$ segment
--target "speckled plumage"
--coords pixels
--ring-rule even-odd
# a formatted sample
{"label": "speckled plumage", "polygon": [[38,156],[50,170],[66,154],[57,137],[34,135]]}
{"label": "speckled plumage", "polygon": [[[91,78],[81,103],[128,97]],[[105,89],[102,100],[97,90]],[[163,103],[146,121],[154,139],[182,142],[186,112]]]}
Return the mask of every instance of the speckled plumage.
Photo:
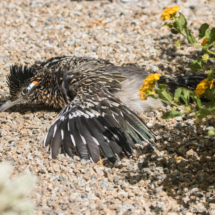
{"label": "speckled plumage", "polygon": [[[8,81],[9,88],[12,96],[17,99],[18,103],[42,103],[55,108],[62,109],[57,118],[49,130],[45,138],[44,146],[50,146],[51,156],[56,159],[61,147],[67,155],[73,156],[75,151],[82,159],[89,159],[96,163],[100,159],[101,155],[114,162],[116,157],[122,158],[125,154],[129,156],[132,154],[132,148],[135,148],[134,142],[142,144],[142,140],[146,141],[153,147],[154,134],[149,130],[142,120],[136,113],[149,109],[155,109],[161,107],[162,103],[158,100],[149,100],[145,103],[138,98],[138,91],[143,79],[148,76],[148,73],[140,68],[132,66],[118,67],[105,60],[84,57],[80,58],[66,56],[53,58],[45,62],[36,62],[30,67],[12,66]],[[1,111],[17,103],[10,101],[0,108]],[[151,108],[152,101],[154,103]]]}

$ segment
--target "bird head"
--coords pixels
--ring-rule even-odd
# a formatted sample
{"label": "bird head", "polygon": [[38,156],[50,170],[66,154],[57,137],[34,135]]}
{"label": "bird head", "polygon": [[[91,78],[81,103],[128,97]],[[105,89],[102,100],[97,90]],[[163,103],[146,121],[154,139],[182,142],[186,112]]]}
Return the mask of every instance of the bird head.
{"label": "bird head", "polygon": [[10,68],[10,73],[7,77],[7,83],[10,91],[11,99],[4,103],[0,108],[0,112],[1,112],[15,105],[22,104],[44,104],[48,106],[51,106],[55,108],[63,108],[68,101],[67,90],[65,89],[64,74],[62,70],[60,70],[57,72],[48,71],[47,69],[40,71],[36,70],[34,67],[20,66],[15,65]]}

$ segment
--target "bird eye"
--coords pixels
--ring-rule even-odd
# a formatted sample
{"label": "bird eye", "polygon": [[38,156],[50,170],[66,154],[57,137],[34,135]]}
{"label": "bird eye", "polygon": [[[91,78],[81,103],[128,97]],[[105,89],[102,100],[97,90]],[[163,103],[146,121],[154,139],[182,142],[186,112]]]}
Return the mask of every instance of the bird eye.
{"label": "bird eye", "polygon": [[23,96],[30,92],[33,87],[39,82],[36,81],[34,81],[28,85],[28,87],[23,88],[22,92],[21,93]]}
{"label": "bird eye", "polygon": [[24,88],[22,91],[22,95],[26,95],[29,91],[29,89],[28,88]]}

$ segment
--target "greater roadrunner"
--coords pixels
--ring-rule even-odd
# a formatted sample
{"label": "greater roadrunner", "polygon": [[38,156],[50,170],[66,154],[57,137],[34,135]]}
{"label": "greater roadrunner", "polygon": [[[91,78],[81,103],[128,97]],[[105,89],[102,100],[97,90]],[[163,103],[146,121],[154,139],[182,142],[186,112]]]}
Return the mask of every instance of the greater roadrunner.
{"label": "greater roadrunner", "polygon": [[7,82],[10,90],[10,94],[12,99],[3,104],[0,108],[1,112],[17,104],[36,104],[41,103],[58,109],[62,109],[54,122],[51,126],[44,140],[44,146],[50,146],[50,153],[52,157],[56,159],[61,147],[67,155],[73,157],[75,148],[76,153],[83,159],[89,159],[94,162],[98,162],[102,155],[113,163],[117,157],[122,158],[125,154],[129,157],[132,153],[132,148],[136,148],[134,143],[142,144],[142,139],[153,147],[155,135],[151,132],[138,115],[145,110],[153,110],[162,106],[161,102],[152,98],[146,101],[141,101],[138,97],[139,88],[142,84],[142,80],[149,75],[146,71],[134,66],[117,67],[105,60],[85,57],[64,56],[52,58],[45,62],[35,62],[31,67],[14,65],[10,69],[10,73],[7,78]]}
{"label": "greater roadrunner", "polygon": [[[52,58],[45,62],[35,62],[31,67],[15,65],[11,67],[10,72],[7,79],[12,101],[8,101],[0,107],[1,112],[17,104],[21,104],[25,103],[36,104],[41,103],[58,109],[62,109],[54,122],[51,126],[44,140],[44,146],[50,146],[50,153],[52,158],[56,158],[61,148],[68,155],[73,157],[74,153],[74,149],[79,156],[84,159],[89,159],[94,162],[98,162],[102,155],[113,163],[117,157],[122,158],[125,154],[129,156],[132,154],[132,148],[135,148],[134,142],[142,144],[142,140],[146,141],[153,149],[155,135],[148,129],[141,118],[137,115],[148,110],[154,110],[162,107],[161,101],[149,97],[146,101],[141,101],[138,96],[139,89],[142,84],[142,80],[146,78],[149,74],[143,69],[133,66],[115,66],[106,60],[83,57],[71,57],[67,56],[60,57]],[[191,77],[178,77],[170,79],[162,76],[159,82],[168,84],[172,90],[180,86],[194,86],[205,77],[199,76],[200,79],[195,80]]]}

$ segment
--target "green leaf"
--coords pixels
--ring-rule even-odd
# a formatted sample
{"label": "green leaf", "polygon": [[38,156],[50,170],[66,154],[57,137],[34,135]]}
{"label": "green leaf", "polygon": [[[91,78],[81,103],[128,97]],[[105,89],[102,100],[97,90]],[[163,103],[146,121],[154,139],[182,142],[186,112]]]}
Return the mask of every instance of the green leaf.
{"label": "green leaf", "polygon": [[212,102],[208,102],[206,105],[206,108],[211,111],[215,109],[215,101],[210,101]]}
{"label": "green leaf", "polygon": [[150,94],[150,95],[147,96],[150,97],[157,99],[160,98],[158,96]]}
{"label": "green leaf", "polygon": [[185,104],[187,104],[186,101],[185,97],[183,96],[185,95],[181,95],[181,97]]}
{"label": "green leaf", "polygon": [[181,88],[176,89],[174,96],[176,98],[180,98],[181,97],[185,103],[185,104],[189,105],[188,104],[190,100],[190,91],[186,88],[181,87]]}
{"label": "green leaf", "polygon": [[176,19],[175,23],[177,26],[177,31],[178,29],[181,34],[183,30],[185,27],[186,29],[187,22],[183,14],[182,13],[178,13],[181,15]]}
{"label": "green leaf", "polygon": [[159,84],[159,88],[161,91],[166,90],[166,87],[168,87],[164,84]]}
{"label": "green leaf", "polygon": [[186,88],[182,88],[183,93],[184,97],[184,99],[183,99],[186,104],[187,106],[190,100],[190,91]]}
{"label": "green leaf", "polygon": [[182,88],[177,88],[174,95],[175,98],[179,98],[180,97],[182,92]]}
{"label": "green leaf", "polygon": [[202,108],[197,112],[196,116],[201,119],[211,114],[211,111],[205,108]]}
{"label": "green leaf", "polygon": [[166,90],[165,89],[162,93],[162,94],[170,103],[173,99],[173,94],[170,92]]}
{"label": "green leaf", "polygon": [[187,37],[189,43],[191,44],[195,43],[195,37],[191,34],[191,30],[190,30],[187,28],[185,28],[185,30]]}
{"label": "green leaf", "polygon": [[203,38],[205,35],[205,33],[209,26],[207,23],[203,23],[205,24],[202,24],[199,30],[199,39]]}
{"label": "green leaf", "polygon": [[195,101],[199,110],[200,109],[202,108],[201,105],[201,101],[195,93],[196,92],[191,92],[190,95],[194,102]]}
{"label": "green leaf", "polygon": [[179,31],[173,28],[171,29],[171,33],[176,34],[180,33],[179,32]]}
{"label": "green leaf", "polygon": [[205,35],[205,37],[209,40],[210,40],[211,34],[211,30],[206,30]]}
{"label": "green leaf", "polygon": [[160,117],[163,119],[167,119],[176,117],[181,116],[184,114],[178,111],[172,110],[168,112],[167,112],[162,116]]}
{"label": "green leaf", "polygon": [[170,28],[172,28],[174,25],[171,23],[167,24],[169,23],[165,23],[160,27],[167,26]]}
{"label": "green leaf", "polygon": [[212,28],[211,30],[210,37],[210,41],[209,39],[208,44],[212,44],[215,40],[215,28]]}
{"label": "green leaf", "polygon": [[208,46],[210,45],[206,44],[202,47],[202,51],[205,52],[207,52]]}
{"label": "green leaf", "polygon": [[215,28],[210,29],[212,30],[208,30],[205,32],[205,36],[208,40],[207,46],[208,45],[212,44],[215,40]]}
{"label": "green leaf", "polygon": [[155,89],[155,93],[158,95],[160,100],[166,103],[168,103],[172,101],[173,100],[173,96],[172,93],[166,90],[166,85],[164,84],[159,84],[159,88],[157,89]]}
{"label": "green leaf", "polygon": [[213,97],[214,101],[215,99],[215,87],[212,87],[211,90]]}
{"label": "green leaf", "polygon": [[205,90],[204,97],[209,100],[213,100],[214,98],[212,91],[208,88]]}
{"label": "green leaf", "polygon": [[213,129],[212,129],[208,131],[208,135],[210,136],[214,136],[215,134],[215,130]]}
{"label": "green leaf", "polygon": [[193,64],[187,66],[187,68],[189,68],[194,72],[198,72],[199,70],[203,70],[203,68],[201,64],[201,60],[202,62],[201,58],[198,58],[195,62],[193,59]]}

